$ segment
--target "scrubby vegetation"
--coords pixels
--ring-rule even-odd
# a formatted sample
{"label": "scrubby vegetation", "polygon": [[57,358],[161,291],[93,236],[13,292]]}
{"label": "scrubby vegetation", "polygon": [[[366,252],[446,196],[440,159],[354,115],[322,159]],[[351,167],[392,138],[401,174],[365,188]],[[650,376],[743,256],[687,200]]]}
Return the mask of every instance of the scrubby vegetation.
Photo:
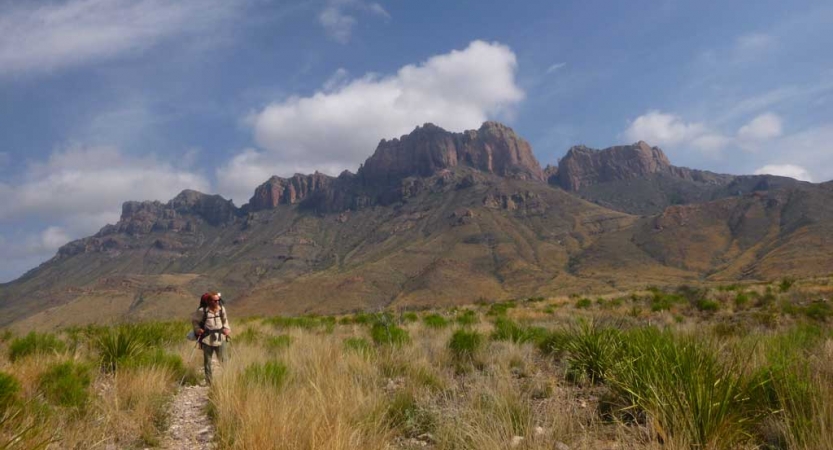
{"label": "scrubby vegetation", "polygon": [[[239,320],[229,358],[210,387],[211,417],[217,428],[216,444],[219,449],[282,448],[375,449],[553,449],[637,448],[652,449],[821,449],[833,442],[833,339],[826,283],[784,279],[767,284],[657,288],[605,297],[539,298],[479,304],[460,309],[413,312],[390,311],[334,317],[308,316]],[[200,382],[201,355],[183,338],[189,327],[183,322],[69,328],[53,334],[30,333],[20,338],[7,335],[1,344],[6,356],[0,375],[0,448],[140,448],[157,446],[166,428],[168,404],[179,385]]]}

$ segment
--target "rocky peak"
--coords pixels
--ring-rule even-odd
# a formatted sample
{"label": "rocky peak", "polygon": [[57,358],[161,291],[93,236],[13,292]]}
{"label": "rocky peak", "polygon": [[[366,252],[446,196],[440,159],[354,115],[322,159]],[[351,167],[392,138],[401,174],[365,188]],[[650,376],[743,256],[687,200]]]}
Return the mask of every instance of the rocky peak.
{"label": "rocky peak", "polygon": [[569,191],[577,191],[583,187],[608,181],[632,179],[659,172],[670,172],[674,170],[664,152],[660,148],[651,146],[642,140],[634,144],[610,147],[603,150],[595,150],[582,145],[572,147],[560,161],[557,170],[553,170],[549,178],[550,183],[556,184]]}
{"label": "rocky peak", "polygon": [[[249,211],[272,209],[281,204],[296,204],[317,192],[332,189],[335,179],[327,175],[316,172],[311,175],[296,174],[289,178],[283,178],[274,176],[256,188],[255,192],[249,202]],[[338,179],[350,179],[353,175],[346,171],[340,175]]]}
{"label": "rocky peak", "polygon": [[462,133],[452,133],[428,122],[407,135],[402,136],[398,139],[382,140],[373,155],[367,159],[360,172],[364,180],[372,184],[393,182],[409,176],[431,176],[439,171],[461,165],[502,176],[524,179],[544,180],[544,174],[528,143],[516,135],[511,128],[496,122],[486,122],[477,130],[469,130]]}

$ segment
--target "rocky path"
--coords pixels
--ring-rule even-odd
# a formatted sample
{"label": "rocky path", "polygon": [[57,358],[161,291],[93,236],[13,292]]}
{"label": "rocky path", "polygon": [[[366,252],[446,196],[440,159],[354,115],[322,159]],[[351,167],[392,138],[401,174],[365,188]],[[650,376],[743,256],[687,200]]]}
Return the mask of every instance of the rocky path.
{"label": "rocky path", "polygon": [[208,386],[183,386],[174,398],[171,405],[169,415],[170,426],[161,443],[161,449],[168,450],[178,450],[182,449],[195,450],[210,450],[215,448],[213,443],[214,433],[214,427],[206,413],[208,401]]}

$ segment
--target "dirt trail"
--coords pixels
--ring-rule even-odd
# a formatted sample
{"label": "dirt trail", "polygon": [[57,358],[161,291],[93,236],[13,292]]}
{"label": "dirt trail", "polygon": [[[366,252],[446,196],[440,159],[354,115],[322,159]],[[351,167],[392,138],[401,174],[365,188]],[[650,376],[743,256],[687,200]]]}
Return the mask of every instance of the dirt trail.
{"label": "dirt trail", "polygon": [[215,448],[213,441],[214,435],[214,427],[206,413],[208,402],[208,386],[183,386],[172,401],[169,418],[170,424],[169,428],[159,447],[164,450],[178,450],[182,449],[195,450],[211,450]]}

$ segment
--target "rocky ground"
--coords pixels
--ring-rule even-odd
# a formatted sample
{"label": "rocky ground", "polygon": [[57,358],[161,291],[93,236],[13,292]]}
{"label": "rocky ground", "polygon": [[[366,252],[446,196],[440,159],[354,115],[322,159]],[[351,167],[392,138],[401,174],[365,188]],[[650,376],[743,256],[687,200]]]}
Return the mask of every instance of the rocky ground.
{"label": "rocky ground", "polygon": [[206,413],[208,402],[208,386],[183,386],[172,401],[169,419],[170,426],[161,444],[160,449],[177,450],[183,449],[196,450],[210,450],[215,448],[213,441],[214,435],[214,427]]}

